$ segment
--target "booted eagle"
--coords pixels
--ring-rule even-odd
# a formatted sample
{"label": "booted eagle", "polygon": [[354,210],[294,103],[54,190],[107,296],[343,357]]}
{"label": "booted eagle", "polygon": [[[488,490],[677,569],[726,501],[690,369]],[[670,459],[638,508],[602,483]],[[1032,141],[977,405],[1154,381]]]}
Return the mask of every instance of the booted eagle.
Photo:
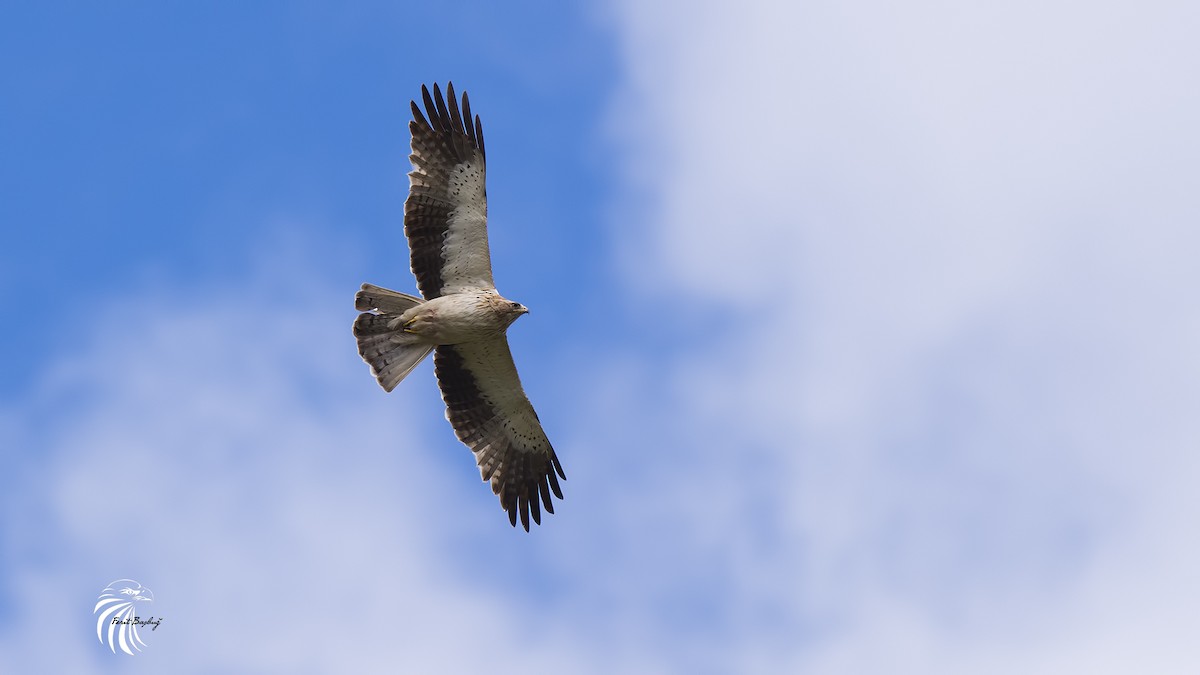
{"label": "booted eagle", "polygon": [[412,101],[410,191],[404,208],[404,227],[411,254],[411,267],[423,299],[365,283],[356,296],[356,309],[362,312],[353,325],[360,353],[385,391],[390,391],[433,350],[435,372],[447,409],[446,416],[460,440],[473,451],[484,481],[488,481],[515,528],[518,515],[526,532],[531,518],[540,525],[540,504],[553,514],[552,494],[562,500],[558,479],[566,476],[522,387],[506,337],[507,328],[528,309],[501,296],[494,286],[487,235],[484,142],[479,116],[472,117],[468,97],[463,92],[461,111],[450,82],[444,99],[436,82],[432,92],[421,86],[425,113]]}

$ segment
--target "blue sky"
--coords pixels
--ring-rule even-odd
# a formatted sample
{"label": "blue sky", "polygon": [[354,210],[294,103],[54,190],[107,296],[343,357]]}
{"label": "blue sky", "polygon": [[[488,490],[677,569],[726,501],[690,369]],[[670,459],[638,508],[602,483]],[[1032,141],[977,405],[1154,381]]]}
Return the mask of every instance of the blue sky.
{"label": "blue sky", "polygon": [[[675,3],[279,3],[7,9],[0,25],[0,310],[5,328],[0,373],[0,518],[0,670],[16,672],[445,672],[1184,673],[1194,662],[1200,426],[1200,323],[1196,318],[1200,164],[1198,11],[1185,3],[812,3]],[[491,239],[498,287],[533,310],[509,333],[525,385],[564,463],[566,501],[531,534],[513,530],[448,427],[428,364],[384,395],[354,351],[352,293],[363,280],[412,291],[400,220],[407,183],[407,104],[424,83],[450,80],[469,91],[488,138]],[[91,607],[107,583],[131,577],[153,590],[161,625],[138,656],[111,655],[95,638]]]}

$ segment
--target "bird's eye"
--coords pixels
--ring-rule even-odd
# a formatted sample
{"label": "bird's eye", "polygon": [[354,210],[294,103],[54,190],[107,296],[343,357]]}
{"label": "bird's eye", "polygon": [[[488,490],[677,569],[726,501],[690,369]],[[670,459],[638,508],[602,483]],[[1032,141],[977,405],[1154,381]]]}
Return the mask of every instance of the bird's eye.
{"label": "bird's eye", "polygon": [[516,302],[512,302],[511,305],[512,309],[518,309],[522,308],[520,304]]}

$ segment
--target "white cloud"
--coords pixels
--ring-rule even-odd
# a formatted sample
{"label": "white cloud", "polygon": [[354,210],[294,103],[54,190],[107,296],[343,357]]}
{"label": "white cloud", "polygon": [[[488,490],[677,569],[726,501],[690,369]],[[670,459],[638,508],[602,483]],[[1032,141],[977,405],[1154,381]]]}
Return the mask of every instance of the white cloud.
{"label": "white cloud", "polygon": [[323,279],[330,256],[272,251],[271,264],[228,285],[136,293],[119,304],[71,311],[79,348],[56,363],[26,405],[0,412],[0,433],[24,449],[19,491],[5,496],[3,597],[24,614],[0,640],[0,670],[86,672],[114,666],[91,638],[90,600],[114,577],[133,576],[155,590],[165,620],[146,653],[122,662],[121,669],[323,672],[346,670],[632,672],[1128,672],[1133,664],[1168,673],[1186,661],[1197,547],[1184,544],[1196,519],[1198,332],[1189,292],[1200,280],[1192,268],[1197,100],[1188,80],[1194,18],[1165,6],[1007,5],[1003,8],[853,4],[623,3],[614,14],[629,80],[616,99],[613,129],[625,142],[629,203],[617,204],[626,286],[593,296],[642,298],[603,340],[590,335],[550,356],[563,373],[551,383],[526,381],[565,461],[567,498],[537,534],[513,533],[446,427],[427,365],[390,397],[379,393],[353,352],[347,291],[359,278]]}
{"label": "white cloud", "polygon": [[[744,602],[746,626],[778,619],[793,635],[775,640],[740,634],[726,657],[765,671],[806,664],[814,672],[1126,672],[1142,659],[1158,672],[1177,672],[1196,655],[1174,626],[1198,599],[1188,524],[1200,516],[1197,424],[1200,324],[1193,315],[1200,200],[1196,197],[1199,99],[1190,85],[1197,11],[1181,3],[1079,5],[1064,2],[958,6],[939,4],[627,3],[616,12],[628,78],[613,124],[626,152],[631,197],[647,218],[624,231],[623,272],[658,312],[669,297],[684,297],[690,308],[676,317],[680,331],[703,334],[670,359],[678,394],[650,418],[701,426],[711,440],[690,445],[688,475],[706,486],[728,489],[690,526],[716,529],[731,547],[749,546],[745,556],[727,552],[729,593]],[[764,527],[760,540],[724,527]]]}
{"label": "white cloud", "polygon": [[[153,672],[322,672],[399,670],[450,672],[500,671],[578,669],[564,640],[548,643],[545,631],[528,631],[537,607],[494,581],[490,569],[462,579],[465,542],[482,528],[513,535],[487,489],[469,476],[470,454],[462,451],[459,463],[438,461],[437,453],[461,450],[446,426],[427,365],[408,388],[384,396],[356,355],[350,331],[352,285],[336,289],[311,250],[302,255],[271,242],[272,262],[222,289],[209,286],[142,291],[109,306],[91,307],[78,329],[77,349],[52,366],[37,394],[9,416],[28,462],[27,481],[5,501],[5,597],[17,611],[0,643],[0,660],[6,672],[108,672],[115,658],[97,645],[90,607],[107,582],[133,577],[156,592],[154,613],[165,620],[146,640],[149,649],[133,658],[118,655],[123,670]],[[481,497],[467,509],[457,506],[459,491]]]}

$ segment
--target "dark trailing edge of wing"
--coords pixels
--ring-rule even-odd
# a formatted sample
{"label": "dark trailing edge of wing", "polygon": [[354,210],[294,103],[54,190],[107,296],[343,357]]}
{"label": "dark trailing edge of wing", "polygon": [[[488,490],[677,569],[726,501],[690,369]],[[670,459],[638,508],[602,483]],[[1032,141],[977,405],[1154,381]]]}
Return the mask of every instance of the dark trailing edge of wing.
{"label": "dark trailing edge of wing", "polygon": [[405,232],[410,244],[412,268],[423,296],[428,299],[439,296],[444,285],[442,270],[444,264],[443,251],[449,220],[455,209],[449,190],[449,172],[463,162],[486,160],[481,125],[478,115],[472,118],[467,94],[463,92],[461,111],[451,82],[447,86],[448,102],[435,82],[432,93],[427,86],[422,86],[424,113],[415,100],[410,102],[413,118],[409,125],[412,138],[412,160],[415,167],[419,165],[425,173],[423,180],[429,187],[413,187],[405,204]]}
{"label": "dark trailing edge of wing", "polygon": [[[501,433],[506,422],[481,393],[474,377],[456,347],[443,345],[436,347],[434,357],[435,371],[447,408],[447,416],[460,440],[475,454],[483,479],[490,482],[513,526],[517,523],[518,513],[524,530],[528,531],[530,516],[540,526],[542,505],[548,513],[554,513],[551,495],[563,499],[558,477],[565,479],[565,474],[552,447],[522,449]],[[498,443],[494,441],[498,434],[504,439]]]}

